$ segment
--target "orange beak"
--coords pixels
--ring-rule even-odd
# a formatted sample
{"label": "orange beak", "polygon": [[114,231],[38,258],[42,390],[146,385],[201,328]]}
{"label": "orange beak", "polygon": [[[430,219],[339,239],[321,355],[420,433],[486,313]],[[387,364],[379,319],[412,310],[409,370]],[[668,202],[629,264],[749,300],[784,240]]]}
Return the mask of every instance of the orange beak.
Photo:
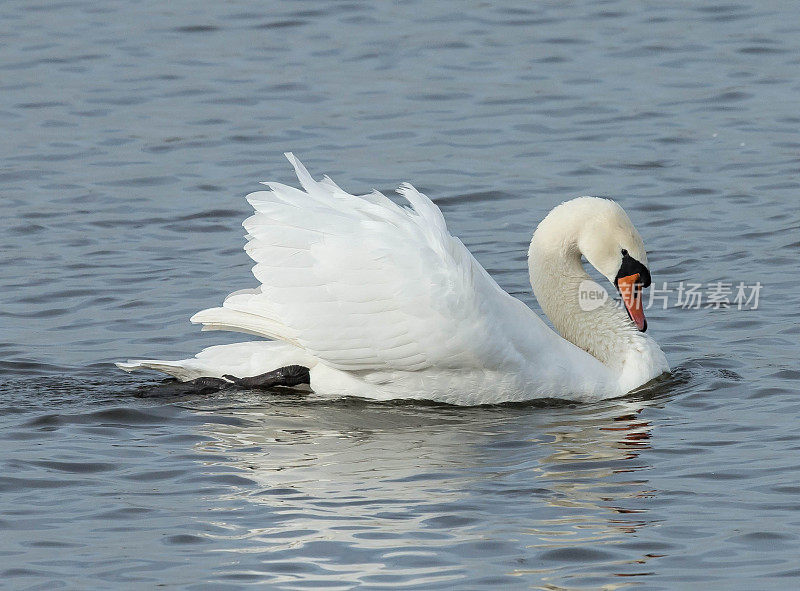
{"label": "orange beak", "polygon": [[642,332],[646,331],[647,323],[643,312],[642,293],[642,285],[639,272],[628,276],[617,279],[617,286],[629,316],[637,326],[638,330]]}

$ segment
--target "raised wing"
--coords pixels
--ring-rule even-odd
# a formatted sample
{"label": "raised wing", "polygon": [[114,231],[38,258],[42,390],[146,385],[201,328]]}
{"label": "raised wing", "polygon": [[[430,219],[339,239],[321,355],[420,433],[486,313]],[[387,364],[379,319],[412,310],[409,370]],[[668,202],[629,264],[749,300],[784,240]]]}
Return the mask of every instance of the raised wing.
{"label": "raised wing", "polygon": [[205,328],[248,332],[293,343],[333,368],[348,370],[419,370],[430,366],[462,368],[498,366],[508,359],[510,345],[497,322],[511,298],[497,285],[459,240],[449,233],[439,207],[409,184],[397,190],[411,205],[403,208],[378,192],[359,196],[349,195],[327,177],[317,183],[293,154],[287,153],[304,191],[276,183],[264,183],[271,189],[246,196],[256,212],[242,224],[248,232],[246,251],[256,263],[252,271],[262,286],[228,295],[222,307],[198,312],[191,321],[204,323]]}

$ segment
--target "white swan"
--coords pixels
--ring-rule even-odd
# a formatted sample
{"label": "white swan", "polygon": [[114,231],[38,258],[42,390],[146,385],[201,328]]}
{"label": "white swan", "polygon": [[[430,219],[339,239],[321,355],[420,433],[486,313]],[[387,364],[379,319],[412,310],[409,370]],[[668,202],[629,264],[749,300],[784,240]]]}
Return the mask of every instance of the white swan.
{"label": "white swan", "polygon": [[[646,333],[640,290],[650,284],[644,243],[621,207],[611,200],[583,196],[555,207],[536,228],[528,253],[531,283],[540,305],[562,337],[555,333],[527,306],[502,290],[459,240],[450,234],[438,206],[407,183],[397,190],[412,207],[401,207],[378,192],[353,197],[327,177],[317,183],[292,153],[286,153],[305,191],[276,183],[264,183],[271,189],[246,196],[257,213],[242,223],[248,233],[245,250],[256,263],[252,271],[262,286],[228,295],[222,307],[201,311],[190,319],[208,330],[232,330],[275,339],[209,347],[191,359],[178,361],[134,360],[116,365],[127,371],[143,368],[161,370],[183,380],[214,378],[257,384],[293,385],[308,378],[315,393],[326,396],[352,395],[382,400],[412,398],[466,405],[487,404],[548,397],[581,400],[616,398],[669,370],[665,355]],[[608,300],[593,308],[580,303],[579,290],[589,278],[581,263],[581,255],[620,290],[628,313]]]}

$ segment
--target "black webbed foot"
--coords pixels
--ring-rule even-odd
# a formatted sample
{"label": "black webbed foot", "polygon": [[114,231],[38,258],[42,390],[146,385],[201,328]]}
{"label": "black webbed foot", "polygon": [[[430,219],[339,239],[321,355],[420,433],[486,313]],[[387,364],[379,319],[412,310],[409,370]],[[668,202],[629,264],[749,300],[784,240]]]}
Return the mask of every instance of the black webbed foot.
{"label": "black webbed foot", "polygon": [[139,397],[147,398],[156,397],[160,398],[167,397],[179,397],[212,394],[232,385],[229,381],[223,379],[210,377],[202,377],[194,380],[183,382],[171,378],[163,381],[159,384],[143,386],[139,388],[135,395]]}
{"label": "black webbed foot", "polygon": [[240,387],[249,388],[267,389],[279,386],[290,387],[310,383],[310,374],[308,368],[298,365],[290,365],[262,374],[250,377],[240,378],[230,375],[222,376]]}
{"label": "black webbed foot", "polygon": [[187,382],[199,390],[221,389],[229,385],[229,382],[224,379],[211,377],[201,377]]}

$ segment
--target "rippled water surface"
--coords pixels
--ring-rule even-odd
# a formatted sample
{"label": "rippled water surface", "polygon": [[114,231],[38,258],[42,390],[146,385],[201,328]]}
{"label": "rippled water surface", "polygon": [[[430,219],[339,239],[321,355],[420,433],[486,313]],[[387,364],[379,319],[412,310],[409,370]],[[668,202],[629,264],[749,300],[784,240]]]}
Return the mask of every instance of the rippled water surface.
{"label": "rippled water surface", "polygon": [[[67,2],[6,1],[0,5],[0,198],[0,577],[12,589],[236,589],[268,585],[281,589],[632,588],[794,589],[800,585],[800,429],[797,264],[800,246],[800,8],[791,3],[637,2]],[[762,282],[758,310],[656,308],[649,311],[650,327],[676,370],[669,379],[626,399],[589,405],[547,404],[468,409],[424,404],[316,401],[297,395],[229,391],[212,395],[182,392],[155,375],[122,375],[109,362],[130,357],[186,357],[207,345],[237,341],[237,335],[199,333],[186,319],[235,289],[253,286],[239,224],[250,209],[242,197],[264,179],[293,182],[282,151],[293,150],[317,175],[324,172],[355,193],[412,181],[440,204],[450,225],[505,289],[536,307],[527,282],[525,251],[535,224],[560,201],[582,194],[615,196],[629,212],[647,243],[655,282]]]}

